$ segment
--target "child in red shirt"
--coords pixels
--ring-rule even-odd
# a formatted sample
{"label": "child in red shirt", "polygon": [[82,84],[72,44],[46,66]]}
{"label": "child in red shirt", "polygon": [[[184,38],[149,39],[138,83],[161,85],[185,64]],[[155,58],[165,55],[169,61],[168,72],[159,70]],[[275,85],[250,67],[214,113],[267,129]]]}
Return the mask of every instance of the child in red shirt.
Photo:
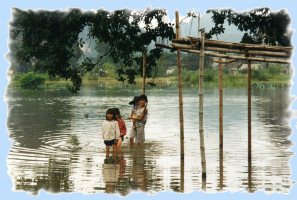
{"label": "child in red shirt", "polygon": [[120,137],[117,143],[117,149],[119,150],[121,149],[121,145],[124,140],[124,136],[125,136],[127,131],[126,126],[124,121],[121,117],[120,112],[118,108],[113,108],[115,115],[117,119],[118,124],[120,131]]}

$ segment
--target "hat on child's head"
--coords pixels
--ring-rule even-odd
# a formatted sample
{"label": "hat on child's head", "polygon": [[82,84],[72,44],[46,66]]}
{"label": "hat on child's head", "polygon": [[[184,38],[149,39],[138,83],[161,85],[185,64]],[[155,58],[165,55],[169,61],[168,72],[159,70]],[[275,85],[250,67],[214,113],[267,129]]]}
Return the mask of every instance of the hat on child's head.
{"label": "hat on child's head", "polygon": [[144,101],[148,102],[147,96],[143,94],[139,96],[139,100],[146,100]]}
{"label": "hat on child's head", "polygon": [[139,96],[134,96],[133,100],[130,102],[129,101],[129,105],[134,105],[139,99],[140,101]]}

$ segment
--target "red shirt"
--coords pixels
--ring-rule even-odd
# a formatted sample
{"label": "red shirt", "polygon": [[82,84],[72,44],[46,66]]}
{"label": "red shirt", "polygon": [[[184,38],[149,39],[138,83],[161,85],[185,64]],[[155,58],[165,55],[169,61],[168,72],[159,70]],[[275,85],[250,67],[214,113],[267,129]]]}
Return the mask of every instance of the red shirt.
{"label": "red shirt", "polygon": [[118,119],[117,120],[119,127],[120,131],[120,135],[126,135],[126,131],[127,131],[124,120],[120,118]]}

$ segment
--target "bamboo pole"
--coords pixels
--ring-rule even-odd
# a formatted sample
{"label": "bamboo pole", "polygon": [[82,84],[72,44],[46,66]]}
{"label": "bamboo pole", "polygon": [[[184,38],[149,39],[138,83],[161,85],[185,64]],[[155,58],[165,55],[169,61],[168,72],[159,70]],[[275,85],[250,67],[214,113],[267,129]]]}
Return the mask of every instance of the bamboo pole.
{"label": "bamboo pole", "polygon": [[145,83],[146,69],[146,52],[144,52],[142,53],[143,57],[143,75],[142,90],[142,94],[145,94]]}
{"label": "bamboo pole", "polygon": [[219,155],[220,159],[220,190],[224,189],[223,188],[223,83],[222,76],[223,78],[222,67],[222,58],[219,58],[219,95],[219,147],[220,151]]}
{"label": "bamboo pole", "polygon": [[251,61],[248,61],[248,160],[249,164],[251,162],[252,152],[251,153],[252,149],[252,143],[251,139],[252,141],[251,124]]}
{"label": "bamboo pole", "polygon": [[197,48],[191,45],[185,44],[172,43],[172,46],[176,48],[187,49],[195,49]]}
{"label": "bamboo pole", "polygon": [[[215,46],[232,48],[245,49],[243,48],[250,50],[257,50],[276,51],[288,52],[292,52],[293,48],[293,47],[274,46],[265,45],[261,45],[244,43],[237,43],[222,41],[217,40],[205,39],[205,41],[204,41],[206,46]],[[200,42],[201,38],[191,37],[187,37],[190,39],[186,39],[182,38],[181,40],[188,43],[192,43],[197,44],[195,43]],[[174,39],[173,42],[178,42],[179,40]]]}
{"label": "bamboo pole", "polygon": [[[281,60],[273,59],[259,58],[255,57],[237,56],[223,54],[219,54],[207,52],[204,52],[204,55],[222,58],[226,58],[239,60],[243,60],[256,61],[263,62],[278,63],[289,64],[292,63],[288,60]],[[200,52],[199,50],[181,49],[180,50],[182,51],[191,53],[200,54]],[[156,43],[156,46],[159,46],[163,48],[174,49],[176,49],[172,46]]]}
{"label": "bamboo pole", "polygon": [[[183,108],[182,89],[182,83],[181,64],[181,56],[179,48],[177,51],[177,55],[178,73],[178,79],[179,97],[179,105],[180,123],[180,146],[181,162],[183,162],[184,158],[184,125],[183,112]],[[179,14],[177,10],[175,11],[176,23],[176,36],[178,40],[180,35],[179,30]]]}
{"label": "bamboo pole", "polygon": [[[231,53],[244,54],[246,53],[250,55],[260,56],[279,57],[289,58],[290,56],[288,53],[284,52],[279,52],[261,51],[241,49],[224,48],[216,47],[211,47],[205,46],[204,50],[211,51],[222,52],[227,53]],[[199,45],[197,43],[196,45],[188,44],[172,43],[172,46],[176,48],[197,50],[199,47]]]}
{"label": "bamboo pole", "polygon": [[202,177],[206,177],[206,168],[205,149],[204,138],[203,119],[203,80],[204,62],[204,31],[201,32],[202,43],[200,51],[201,52],[200,55],[199,68],[200,72],[199,83],[199,124],[200,142],[201,159],[202,171]]}
{"label": "bamboo pole", "polygon": [[198,16],[198,37],[200,37],[200,33],[199,35],[200,31],[200,25],[201,19],[200,15],[200,11],[199,9]]}
{"label": "bamboo pole", "polygon": [[[223,54],[219,54],[206,52],[204,54],[208,56],[218,57],[225,58],[240,60],[255,61],[263,62],[278,63],[290,64],[291,62],[288,60],[279,60],[273,59],[259,58],[253,57],[239,56],[235,56]],[[200,51],[196,50],[188,50],[182,49],[182,51],[191,53],[200,54]]]}

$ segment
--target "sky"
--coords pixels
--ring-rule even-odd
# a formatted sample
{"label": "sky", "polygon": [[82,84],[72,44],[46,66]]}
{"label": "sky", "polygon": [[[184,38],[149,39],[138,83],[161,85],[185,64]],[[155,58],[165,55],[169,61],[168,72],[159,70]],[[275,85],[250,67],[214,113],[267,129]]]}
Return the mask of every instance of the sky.
{"label": "sky", "polygon": [[[6,128],[7,110],[7,105],[4,98],[5,94],[5,90],[8,82],[6,75],[9,64],[4,57],[8,50],[7,44],[8,34],[8,24],[11,17],[11,8],[16,7],[22,9],[29,9],[36,10],[40,9],[53,10],[61,9],[62,10],[67,10],[67,8],[81,8],[85,10],[89,10],[102,8],[112,10],[127,8],[143,10],[150,6],[153,8],[164,8],[168,10],[170,20],[174,19],[174,12],[178,9],[180,14],[184,15],[190,10],[194,9],[199,10],[203,13],[210,8],[233,8],[238,11],[242,11],[262,7],[268,7],[275,11],[282,9],[286,9],[292,18],[291,28],[296,29],[297,25],[297,15],[295,2],[291,0],[239,0],[211,0],[207,1],[195,0],[184,0],[180,1],[174,0],[52,0],[48,1],[36,0],[2,0],[0,4],[0,45],[1,62],[0,75],[0,93],[2,97],[0,104],[1,111],[0,118],[1,125],[0,130],[0,181],[1,199],[40,199],[44,200],[51,199],[108,199],[123,199],[119,196],[99,193],[90,195],[84,195],[79,193],[67,194],[50,194],[44,191],[40,192],[39,196],[31,196],[25,192],[16,192],[12,191],[13,186],[7,171],[6,158],[12,142],[8,140],[8,133]],[[132,193],[125,198],[133,200],[140,199],[205,199],[209,200],[220,199],[236,200],[247,199],[258,199],[260,200],[273,199],[277,200],[282,199],[296,199],[297,195],[297,187],[295,184],[290,193],[286,195],[274,193],[269,195],[262,192],[257,192],[254,194],[248,194],[245,192],[229,193],[231,192],[211,194],[196,191],[189,194],[183,194],[171,192],[163,192],[153,196],[148,195],[144,193]],[[292,179],[297,181],[297,159],[295,155],[291,160],[292,172]],[[290,138],[295,144],[297,142],[296,129],[297,119],[292,119],[291,123],[294,133]],[[297,76],[293,77],[294,84],[291,90],[292,95],[297,95]],[[291,106],[292,110],[297,110],[297,100]],[[294,34],[292,39],[294,47],[296,45],[296,34]],[[296,56],[293,55],[292,62],[296,64]],[[296,153],[297,149],[294,145],[291,149]]]}

